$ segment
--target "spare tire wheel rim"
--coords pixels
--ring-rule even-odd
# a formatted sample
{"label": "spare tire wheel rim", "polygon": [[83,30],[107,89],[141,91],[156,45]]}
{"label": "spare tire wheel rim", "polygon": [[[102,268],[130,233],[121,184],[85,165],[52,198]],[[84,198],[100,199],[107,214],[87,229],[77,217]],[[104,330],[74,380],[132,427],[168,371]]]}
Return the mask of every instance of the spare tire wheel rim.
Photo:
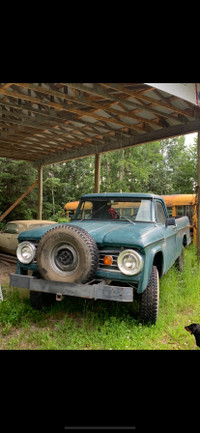
{"label": "spare tire wheel rim", "polygon": [[52,281],[56,281],[74,283],[85,283],[93,278],[98,267],[99,259],[99,253],[97,245],[92,236],[85,230],[76,226],[64,225],[62,226],[58,225],[47,231],[40,240],[37,250],[36,258],[39,272],[42,278]]}
{"label": "spare tire wheel rim", "polygon": [[51,265],[55,271],[63,275],[63,273],[67,273],[68,275],[74,272],[77,267],[79,263],[79,256],[76,250],[72,245],[68,244],[59,243],[53,247],[52,252],[51,250],[50,261]]}

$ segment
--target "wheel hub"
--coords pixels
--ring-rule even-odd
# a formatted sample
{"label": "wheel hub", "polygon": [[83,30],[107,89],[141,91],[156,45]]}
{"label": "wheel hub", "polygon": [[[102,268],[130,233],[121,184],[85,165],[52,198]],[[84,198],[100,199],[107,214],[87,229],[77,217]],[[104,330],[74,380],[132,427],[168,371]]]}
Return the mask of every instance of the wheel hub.
{"label": "wheel hub", "polygon": [[67,244],[63,244],[61,245],[56,245],[52,251],[51,258],[51,263],[53,267],[57,269],[57,271],[64,272],[68,273],[73,271],[76,269],[78,262],[78,256],[77,252],[73,246]]}
{"label": "wheel hub", "polygon": [[73,260],[73,256],[71,252],[72,251],[66,250],[60,250],[58,253],[56,258],[60,264],[66,266],[64,265],[68,265],[72,264]]}

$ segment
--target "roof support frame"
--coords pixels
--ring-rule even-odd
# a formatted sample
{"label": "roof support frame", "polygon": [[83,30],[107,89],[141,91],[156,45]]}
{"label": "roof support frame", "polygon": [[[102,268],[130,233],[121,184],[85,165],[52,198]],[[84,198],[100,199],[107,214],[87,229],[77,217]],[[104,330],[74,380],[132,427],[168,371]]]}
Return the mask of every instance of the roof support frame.
{"label": "roof support frame", "polygon": [[[0,83],[0,157],[29,161],[38,169],[39,179],[38,217],[42,216],[42,188],[43,166],[85,157],[95,155],[95,191],[99,189],[100,167],[100,154],[126,148],[167,138],[198,131],[198,192],[199,214],[200,216],[200,108],[197,100],[184,98],[186,94],[183,90],[183,97],[178,93],[169,93],[166,86],[159,89],[159,86],[145,83]],[[200,224],[199,226],[199,255],[200,259]],[[194,85],[188,83],[190,89],[194,92]],[[194,84],[196,89],[200,84]]]}
{"label": "roof support frame", "polygon": [[0,148],[2,157],[10,157],[10,153],[14,159],[22,159],[31,161],[38,167],[44,164],[66,161],[73,157],[77,158],[136,145],[175,135],[179,135],[199,129],[198,120],[200,116],[199,107],[168,94],[144,83],[137,84],[131,83],[0,83]]}
{"label": "roof support frame", "polygon": [[103,153],[114,150],[118,150],[122,148],[126,148],[137,145],[163,139],[198,131],[200,128],[200,118],[192,122],[184,124],[181,127],[178,125],[157,131],[148,132],[148,134],[142,136],[142,143],[141,142],[141,137],[132,136],[128,137],[120,137],[120,133],[118,136],[118,140],[114,143],[110,143],[105,139],[102,144],[94,145],[88,145],[83,148],[78,149],[73,151],[73,150],[62,152],[58,152],[53,156],[49,156],[37,161],[33,164],[35,168],[41,165],[46,165],[60,162],[84,157],[94,155],[99,153]]}

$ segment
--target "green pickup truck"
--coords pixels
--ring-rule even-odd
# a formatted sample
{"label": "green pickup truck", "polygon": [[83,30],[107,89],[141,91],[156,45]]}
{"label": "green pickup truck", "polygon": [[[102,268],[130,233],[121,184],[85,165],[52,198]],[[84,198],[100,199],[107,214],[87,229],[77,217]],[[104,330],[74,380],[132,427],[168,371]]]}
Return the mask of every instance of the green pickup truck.
{"label": "green pickup truck", "polygon": [[169,218],[164,200],[159,196],[153,194],[131,193],[105,193],[101,194],[86,194],[81,197],[75,216],[70,223],[53,224],[49,226],[23,232],[18,237],[19,244],[17,250],[17,274],[10,274],[11,286],[25,288],[30,291],[30,300],[33,307],[39,308],[50,298],[60,300],[65,296],[74,296],[92,299],[100,299],[125,302],[132,302],[137,299],[140,305],[140,318],[143,323],[156,323],[158,317],[159,301],[159,280],[170,268],[175,263],[180,271],[183,266],[183,249],[191,242],[190,235],[189,219],[185,217],[177,218]]}

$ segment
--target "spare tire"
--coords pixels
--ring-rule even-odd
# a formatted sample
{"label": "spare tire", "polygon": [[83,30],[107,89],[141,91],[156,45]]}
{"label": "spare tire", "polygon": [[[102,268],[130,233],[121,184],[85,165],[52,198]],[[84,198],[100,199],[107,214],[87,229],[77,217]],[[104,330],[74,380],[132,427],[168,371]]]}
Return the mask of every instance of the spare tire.
{"label": "spare tire", "polygon": [[99,254],[97,246],[91,235],[85,230],[79,227],[71,225],[58,225],[49,230],[41,239],[37,251],[37,262],[39,271],[42,277],[47,280],[56,281],[76,283],[85,283],[92,279],[97,269],[99,260]]}

